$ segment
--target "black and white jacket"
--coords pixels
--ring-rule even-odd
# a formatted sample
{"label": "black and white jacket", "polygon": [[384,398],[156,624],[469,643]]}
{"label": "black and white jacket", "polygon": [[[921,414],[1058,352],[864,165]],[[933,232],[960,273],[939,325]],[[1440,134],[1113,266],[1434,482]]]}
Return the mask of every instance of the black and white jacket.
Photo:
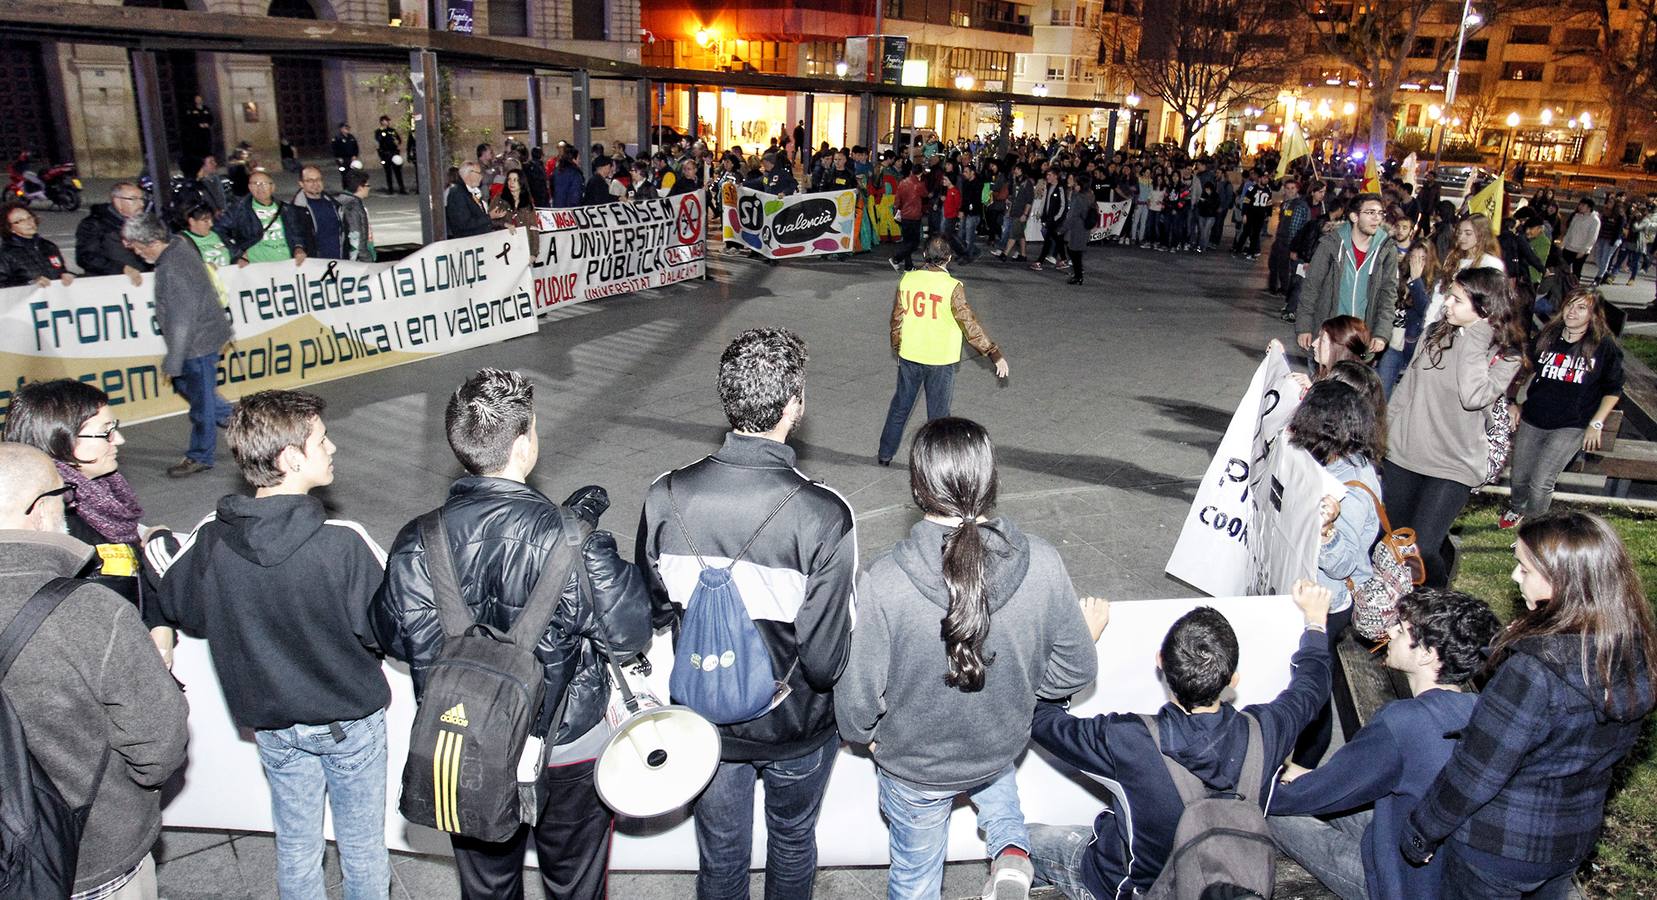
{"label": "black and white jacket", "polygon": [[[791,759],[805,754],[824,743],[836,730],[832,691],[849,657],[853,591],[858,565],[853,509],[840,494],[797,471],[793,448],[769,439],[729,433],[721,450],[672,474],[673,493],[695,545],[709,566],[727,566],[775,506],[798,484],[807,483],[764,530],[732,572],[735,583],[770,652],[774,672],[785,677],[791,692],[776,708],[754,720],[720,728],[725,761]],[[651,591],[654,627],[677,627],[702,568],[673,515],[665,475],[650,486],[642,513],[635,554]]]}

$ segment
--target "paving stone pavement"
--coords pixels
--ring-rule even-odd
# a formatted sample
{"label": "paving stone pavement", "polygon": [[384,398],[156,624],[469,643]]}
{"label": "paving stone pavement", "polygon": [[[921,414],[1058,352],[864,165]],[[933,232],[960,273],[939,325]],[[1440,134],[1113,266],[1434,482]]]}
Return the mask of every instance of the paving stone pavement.
{"label": "paving stone pavement", "polygon": [[[333,515],[359,521],[385,546],[408,520],[439,503],[458,468],[441,435],[442,408],[450,390],[484,364],[522,369],[536,379],[541,461],[531,482],[556,499],[589,482],[606,485],[614,503],[606,520],[628,557],[644,490],[659,473],[712,451],[726,429],[714,389],[718,353],[731,337],[750,326],[783,325],[799,331],[811,345],[805,420],[795,442],[802,470],[842,491],[856,510],[864,559],[889,547],[918,517],[909,500],[904,469],[875,466],[875,445],[896,376],[886,324],[896,281],[881,251],[842,262],[802,262],[779,267],[716,256],[708,281],[585,304],[557,312],[535,336],[312,387],[328,401],[329,434],[338,445],[336,484],[320,493]],[[1225,254],[1183,256],[1109,247],[1089,251],[1087,286],[1066,287],[1062,274],[986,261],[959,269],[973,307],[1009,359],[1012,378],[999,385],[983,360],[965,361],[956,380],[954,413],[983,421],[998,445],[1002,512],[1057,545],[1079,590],[1121,601],[1187,596],[1193,592],[1161,573],[1195,486],[1268,339],[1289,336],[1274,314],[1280,301],[1263,293],[1264,262],[1249,264]],[[274,896],[273,855],[269,836],[168,829],[159,850],[161,894],[171,900]],[[183,481],[168,480],[161,471],[180,457],[189,426],[177,416],[127,428],[121,466],[147,508],[146,521],[188,530],[227,492],[246,490],[222,447],[217,469]],[[394,869],[399,899],[456,895],[450,861],[397,854]],[[619,872],[611,895],[628,900],[691,896],[690,875]],[[883,868],[825,869],[817,896],[859,898],[883,896]],[[972,896],[981,886],[983,863],[952,864],[945,896]]]}

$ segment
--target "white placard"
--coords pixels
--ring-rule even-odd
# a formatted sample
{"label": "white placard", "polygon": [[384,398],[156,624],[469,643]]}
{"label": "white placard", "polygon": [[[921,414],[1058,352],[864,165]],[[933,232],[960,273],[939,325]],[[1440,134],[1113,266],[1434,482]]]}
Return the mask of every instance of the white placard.
{"label": "white placard", "polygon": [[535,309],[538,313],[559,306],[664,286],[704,276],[707,216],[701,191],[666,198],[580,207],[538,210],[540,243],[532,270]]}
{"label": "white placard", "polygon": [[[1289,684],[1289,661],[1303,633],[1301,616],[1287,596],[1121,602],[1113,605],[1111,623],[1098,645],[1099,679],[1072,707],[1077,716],[1111,712],[1155,712],[1167,700],[1154,661],[1166,629],[1185,612],[1203,604],[1220,610],[1236,629],[1241,647],[1241,677],[1235,701],[1244,704],[1268,701]],[[181,638],[174,673],[187,686],[190,705],[189,759],[180,789],[163,811],[168,826],[254,831],[272,830],[268,791],[254,745],[232,726],[204,641]],[[821,866],[880,865],[887,863],[887,834],[877,808],[875,770],[861,748],[842,748],[830,781],[818,827]],[[407,824],[395,811],[414,707],[411,683],[402,667],[386,666],[393,699],[387,713],[389,786],[386,840],[392,849],[448,854],[447,836]],[[1026,820],[1054,824],[1090,824],[1101,805],[1095,794],[1032,750],[1020,760],[1018,779]],[[616,870],[695,870],[697,859],[693,828],[688,818],[673,823],[619,823],[610,862]],[[979,859],[984,851],[971,808],[960,808],[950,818],[950,858]],[[666,696],[672,656],[667,636],[658,634],[649,654],[655,669],[649,681],[659,695]],[[763,787],[756,802],[754,866],[764,865]]]}
{"label": "white placard", "polygon": [[1301,388],[1290,376],[1290,365],[1283,352],[1269,352],[1258,367],[1204,475],[1165,570],[1169,574],[1212,596],[1248,595],[1252,585],[1246,540],[1254,517],[1251,495],[1260,485],[1264,471],[1256,464],[1265,459],[1268,442],[1285,428],[1300,403]]}

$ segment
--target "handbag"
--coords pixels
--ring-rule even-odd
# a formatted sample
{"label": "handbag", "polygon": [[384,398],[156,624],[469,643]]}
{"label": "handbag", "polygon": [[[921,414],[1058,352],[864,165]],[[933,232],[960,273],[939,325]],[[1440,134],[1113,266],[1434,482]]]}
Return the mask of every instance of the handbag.
{"label": "handbag", "polygon": [[1485,412],[1485,434],[1487,445],[1487,467],[1484,480],[1472,489],[1475,494],[1479,487],[1497,481],[1509,458],[1515,425],[1509,412],[1507,396],[1503,394],[1496,399]]}
{"label": "handbag", "polygon": [[1412,528],[1392,528],[1383,503],[1368,486],[1360,481],[1347,481],[1346,486],[1360,489],[1369,496],[1377,512],[1383,532],[1370,553],[1374,575],[1358,586],[1349,577],[1346,582],[1352,598],[1352,625],[1358,633],[1369,640],[1379,640],[1385,636],[1388,628],[1398,620],[1397,607],[1399,599],[1425,580],[1425,570],[1415,532]]}

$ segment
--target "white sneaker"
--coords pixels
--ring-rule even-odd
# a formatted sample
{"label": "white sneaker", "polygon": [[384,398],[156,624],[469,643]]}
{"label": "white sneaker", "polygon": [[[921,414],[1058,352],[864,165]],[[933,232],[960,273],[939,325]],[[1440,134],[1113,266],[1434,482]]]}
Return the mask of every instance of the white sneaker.
{"label": "white sneaker", "polygon": [[1004,853],[996,858],[992,865],[982,896],[982,900],[1027,900],[1033,880],[1033,867],[1028,857],[1021,855]]}

